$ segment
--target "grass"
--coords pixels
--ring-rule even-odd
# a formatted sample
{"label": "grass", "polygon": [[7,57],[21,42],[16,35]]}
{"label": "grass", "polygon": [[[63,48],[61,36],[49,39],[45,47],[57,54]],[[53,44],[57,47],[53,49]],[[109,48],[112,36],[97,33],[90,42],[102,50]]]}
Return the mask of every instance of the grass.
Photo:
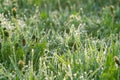
{"label": "grass", "polygon": [[120,20],[119,22],[120,17],[119,15],[120,11],[119,4],[120,4],[117,0],[111,1],[113,0],[103,0],[105,1],[95,0],[88,1],[84,0],[76,0],[74,1],[64,0],[14,0],[14,1],[0,0],[1,5],[0,14],[0,80],[45,80],[43,79],[50,80],[120,80],[120,59],[119,61],[120,55],[120,31],[119,33],[120,27]]}

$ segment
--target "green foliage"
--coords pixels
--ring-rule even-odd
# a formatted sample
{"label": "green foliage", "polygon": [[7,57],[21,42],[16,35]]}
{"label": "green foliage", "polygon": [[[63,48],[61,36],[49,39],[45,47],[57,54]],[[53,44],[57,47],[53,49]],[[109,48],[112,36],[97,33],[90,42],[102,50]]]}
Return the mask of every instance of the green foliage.
{"label": "green foliage", "polygon": [[103,0],[105,1],[97,0],[40,0],[11,0],[13,1],[5,0],[0,0],[1,5],[0,6],[0,80],[45,80],[43,79],[50,80],[120,80],[120,53],[120,31],[119,33],[120,27],[120,10],[119,6],[120,2],[116,0]]}

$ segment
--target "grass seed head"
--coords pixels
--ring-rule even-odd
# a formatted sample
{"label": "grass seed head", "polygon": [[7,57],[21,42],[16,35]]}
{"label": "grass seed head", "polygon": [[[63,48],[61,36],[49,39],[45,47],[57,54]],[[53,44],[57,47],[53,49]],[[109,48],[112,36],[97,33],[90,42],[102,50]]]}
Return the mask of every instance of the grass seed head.
{"label": "grass seed head", "polygon": [[116,56],[114,56],[114,60],[117,65],[120,66],[120,62],[118,57]]}
{"label": "grass seed head", "polygon": [[7,30],[5,29],[7,28],[3,28],[4,35],[7,37],[9,37],[9,34]]}
{"label": "grass seed head", "polygon": [[25,62],[23,60],[19,60],[18,65],[21,70],[25,65]]}
{"label": "grass seed head", "polygon": [[15,7],[13,8],[12,9],[12,13],[14,17],[15,19],[16,17],[16,13],[17,11]]}
{"label": "grass seed head", "polygon": [[112,14],[114,14],[114,6],[112,5],[111,4],[110,9]]}

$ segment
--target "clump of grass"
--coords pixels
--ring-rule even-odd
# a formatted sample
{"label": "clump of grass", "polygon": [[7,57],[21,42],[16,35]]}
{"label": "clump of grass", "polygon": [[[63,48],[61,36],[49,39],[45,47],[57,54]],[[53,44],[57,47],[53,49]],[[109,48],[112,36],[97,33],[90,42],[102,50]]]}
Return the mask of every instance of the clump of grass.
{"label": "clump of grass", "polygon": [[[87,1],[80,0],[73,1],[65,0],[67,1],[61,0],[48,0],[50,1],[45,0],[35,1],[31,0],[31,2],[27,0],[21,0],[9,3],[6,3],[11,5],[6,5],[7,13],[3,10],[5,9],[5,4],[1,5],[4,7],[0,15],[0,44],[0,80],[12,80],[16,79],[27,80],[39,80],[46,79],[55,80],[53,79],[62,80],[77,80],[75,79],[82,80],[101,80],[106,79],[119,80],[120,76],[119,73],[119,62],[120,54],[119,56],[120,51],[119,26],[119,22],[117,17],[119,12],[118,5],[112,5],[108,2],[104,4],[104,3],[99,0],[98,2],[93,2],[97,0]],[[110,4],[105,7],[103,6],[106,4]],[[2,0],[1,3],[5,3]],[[99,12],[95,11],[99,9]]]}

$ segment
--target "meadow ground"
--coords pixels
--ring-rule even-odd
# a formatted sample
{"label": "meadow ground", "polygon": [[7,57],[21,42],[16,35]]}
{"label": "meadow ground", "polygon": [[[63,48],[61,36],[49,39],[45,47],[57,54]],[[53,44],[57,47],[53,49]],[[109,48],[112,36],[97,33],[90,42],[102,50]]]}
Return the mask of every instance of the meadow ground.
{"label": "meadow ground", "polygon": [[0,0],[0,80],[120,80],[120,0]]}

